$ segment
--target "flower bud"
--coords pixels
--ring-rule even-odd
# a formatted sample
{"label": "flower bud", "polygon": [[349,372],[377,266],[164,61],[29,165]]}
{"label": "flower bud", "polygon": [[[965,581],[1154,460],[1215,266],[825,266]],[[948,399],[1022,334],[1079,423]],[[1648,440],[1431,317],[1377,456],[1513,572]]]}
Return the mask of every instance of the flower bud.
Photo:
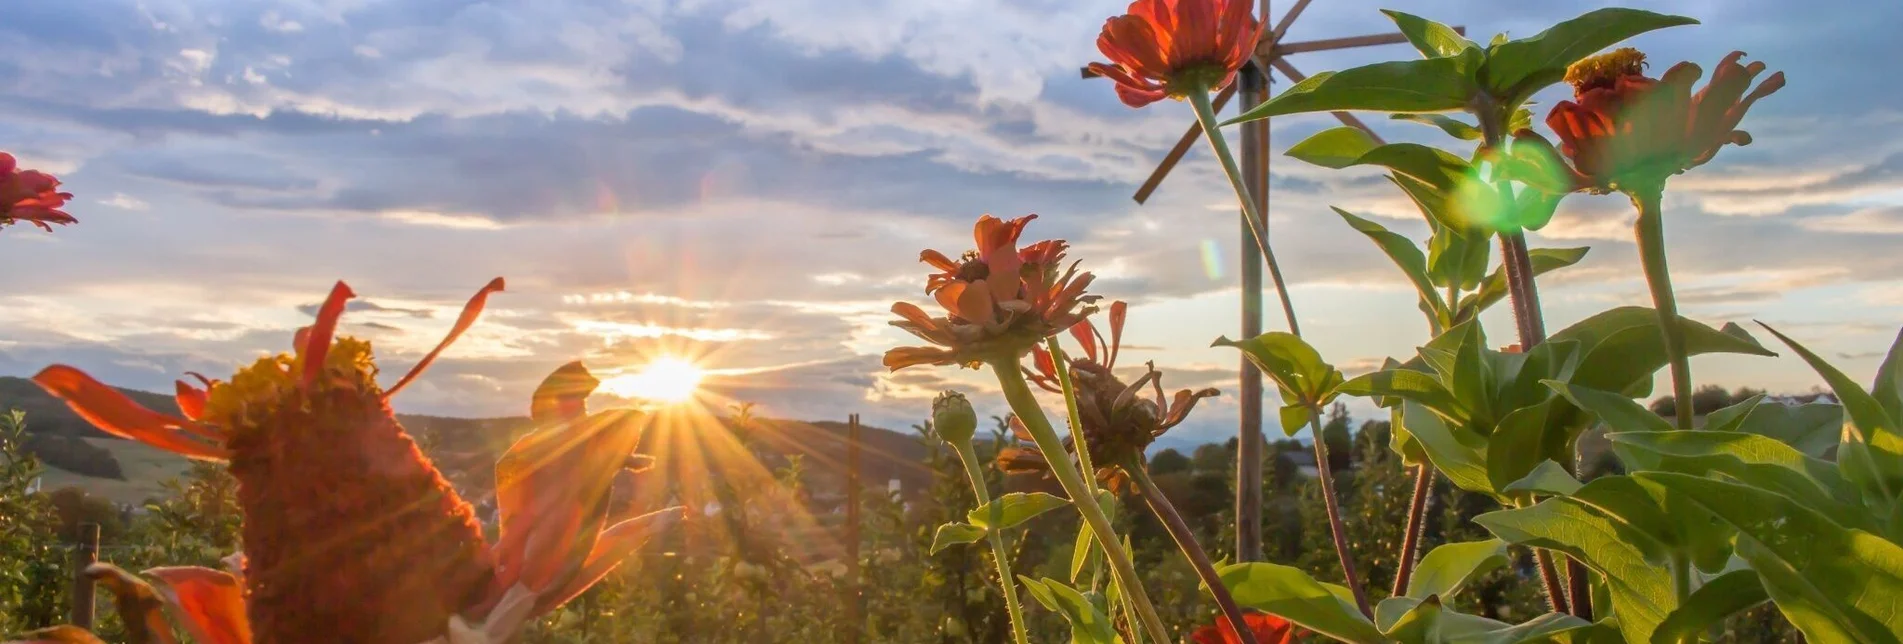
{"label": "flower bud", "polygon": [[964,395],[955,391],[945,391],[935,398],[933,405],[933,425],[940,437],[955,446],[969,444],[975,434],[977,423],[976,413]]}

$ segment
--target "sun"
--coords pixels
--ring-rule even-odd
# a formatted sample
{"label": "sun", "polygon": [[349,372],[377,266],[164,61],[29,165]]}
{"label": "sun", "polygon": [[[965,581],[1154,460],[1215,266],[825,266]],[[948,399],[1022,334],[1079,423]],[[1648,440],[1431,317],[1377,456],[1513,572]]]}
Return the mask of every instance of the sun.
{"label": "sun", "polygon": [[683,359],[672,357],[661,357],[650,362],[635,372],[611,377],[602,382],[601,387],[608,393],[627,398],[643,399],[671,403],[685,402],[694,396],[705,374],[701,368]]}

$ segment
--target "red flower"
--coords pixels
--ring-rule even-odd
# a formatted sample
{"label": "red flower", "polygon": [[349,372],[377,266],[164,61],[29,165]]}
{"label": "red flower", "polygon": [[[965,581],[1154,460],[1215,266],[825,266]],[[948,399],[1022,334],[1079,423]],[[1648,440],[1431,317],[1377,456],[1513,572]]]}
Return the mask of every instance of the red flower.
{"label": "red flower", "polygon": [[[389,390],[380,389],[369,343],[333,334],[352,290],[340,281],[321,307],[315,324],[296,333],[295,353],[264,358],[224,382],[200,379],[205,390],[181,381],[177,385],[182,418],[151,411],[75,368],[55,364],[33,379],[103,431],[191,457],[229,461],[243,512],[244,560],[238,575],[201,568],[161,568],[145,572],[163,583],[166,598],[205,644],[242,644],[252,640],[284,643],[362,641],[422,642],[448,636],[455,641],[505,641],[525,622],[581,592],[677,513],[665,510],[604,528],[607,488],[634,448],[640,426],[620,415],[590,415],[571,397],[588,392],[545,385],[532,406],[539,428],[513,445],[496,468],[501,539],[491,548],[472,512],[398,423],[387,402],[475,321],[489,294],[504,288],[499,277],[472,298],[446,338]],[[556,373],[572,376],[579,364]]]}
{"label": "red flower", "polygon": [[19,171],[16,159],[10,154],[0,152],[0,228],[23,221],[36,225],[50,232],[52,228],[49,224],[76,224],[76,219],[60,209],[73,195],[56,190],[61,182],[53,176],[34,170]]}
{"label": "red flower", "polygon": [[979,219],[973,231],[977,249],[966,253],[956,262],[934,249],[921,252],[920,259],[941,271],[927,277],[926,290],[949,315],[933,318],[915,304],[896,302],[891,310],[903,319],[890,323],[938,346],[893,348],[884,354],[884,366],[892,370],[918,365],[974,365],[995,357],[1019,357],[1038,341],[1068,328],[1096,309],[1090,305],[1098,296],[1083,295],[1094,276],[1076,271],[1076,263],[1060,274],[1058,269],[1068,245],[1062,240],[1042,241],[1020,249],[1017,244],[1021,231],[1037,215],[1029,215],[1006,222],[986,214]]}
{"label": "red flower", "polygon": [[[1575,186],[1601,192],[1660,189],[1668,177],[1710,161],[1724,144],[1748,145],[1752,140],[1748,133],[1735,129],[1754,102],[1784,87],[1785,79],[1779,71],[1753,89],[1752,80],[1766,68],[1763,62],[1739,65],[1743,52],[1732,52],[1719,63],[1708,85],[1694,95],[1691,88],[1703,72],[1689,61],[1673,66],[1658,81],[1643,75],[1644,55],[1633,48],[1625,48],[1580,61],[1569,69],[1566,79],[1575,86],[1575,101],[1560,101],[1546,118],[1560,139],[1560,149],[1576,171]],[[1528,132],[1521,132],[1518,140],[1549,148],[1550,144]]]}
{"label": "red flower", "polygon": [[1191,92],[1206,92],[1223,89],[1252,54],[1261,27],[1251,14],[1253,0],[1134,0],[1128,7],[1128,14],[1108,18],[1097,41],[1098,48],[1112,63],[1090,63],[1089,69],[1115,81],[1119,98],[1127,105],[1139,108],[1167,97],[1180,98]]}
{"label": "red flower", "polygon": [[[1250,629],[1257,644],[1288,644],[1295,641],[1294,637],[1296,629],[1291,623],[1277,616],[1264,613],[1251,611],[1244,614],[1245,626]],[[1241,640],[1226,616],[1218,615],[1216,624],[1205,626],[1192,633],[1191,638],[1195,644],[1238,644]]]}

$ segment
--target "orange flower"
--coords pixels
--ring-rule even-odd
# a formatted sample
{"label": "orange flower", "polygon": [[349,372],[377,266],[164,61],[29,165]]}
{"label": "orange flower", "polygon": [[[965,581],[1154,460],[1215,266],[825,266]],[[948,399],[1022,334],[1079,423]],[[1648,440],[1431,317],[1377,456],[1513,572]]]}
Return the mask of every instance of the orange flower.
{"label": "orange flower", "polygon": [[[1249,628],[1258,644],[1288,644],[1295,641],[1295,628],[1291,623],[1278,616],[1252,611],[1244,614],[1245,627]],[[1227,617],[1218,615],[1216,624],[1205,626],[1192,633],[1191,638],[1195,644],[1236,644],[1241,641]]]}
{"label": "orange flower", "polygon": [[954,261],[934,249],[921,252],[920,259],[941,271],[928,277],[926,289],[949,315],[933,318],[915,304],[896,302],[890,310],[904,319],[890,323],[938,346],[893,348],[884,355],[884,365],[892,370],[918,365],[974,365],[996,357],[1017,358],[1038,341],[1071,326],[1096,309],[1090,305],[1098,296],[1083,295],[1094,276],[1077,272],[1075,263],[1060,274],[1058,269],[1068,245],[1062,240],[1042,241],[1020,249],[1017,244],[1021,231],[1037,215],[1029,215],[1005,222],[986,214],[978,220],[974,233],[977,248]]}
{"label": "orange flower", "polygon": [[1127,14],[1108,18],[1097,41],[1098,48],[1112,63],[1091,63],[1087,68],[1114,81],[1119,98],[1129,107],[1139,108],[1165,98],[1181,98],[1192,92],[1206,92],[1223,89],[1252,54],[1261,27],[1251,14],[1252,0],[1136,0],[1129,5]]}
{"label": "orange flower", "polygon": [[264,641],[285,643],[359,641],[423,642],[454,635],[458,642],[504,641],[524,622],[584,590],[654,529],[673,521],[676,512],[654,513],[604,529],[606,488],[632,451],[639,427],[618,418],[582,417],[580,404],[534,405],[540,428],[516,443],[497,466],[502,537],[493,549],[486,543],[473,513],[397,422],[387,400],[418,375],[475,320],[490,294],[504,288],[498,277],[471,299],[446,338],[388,391],[379,388],[369,343],[333,334],[352,290],[340,281],[320,309],[314,325],[298,331],[293,354],[263,358],[225,382],[203,380],[205,389],[178,382],[179,417],[151,411],[73,367],[57,365],[44,370],[33,380],[104,431],[194,458],[229,461],[244,512],[242,577],[202,568],[165,568],[146,571],[170,589],[166,596],[203,643],[220,644]]}
{"label": "orange flower", "polygon": [[[1751,135],[1736,128],[1754,102],[1784,87],[1785,79],[1779,71],[1753,89],[1750,83],[1766,68],[1763,62],[1739,65],[1743,52],[1732,52],[1719,63],[1708,85],[1694,95],[1691,88],[1703,73],[1697,65],[1685,61],[1674,66],[1656,81],[1643,75],[1644,55],[1635,49],[1625,48],[1580,61],[1570,68],[1565,79],[1575,86],[1575,101],[1560,101],[1546,119],[1561,140],[1560,150],[1576,169],[1575,186],[1603,194],[1614,191],[1658,190],[1670,176],[1710,161],[1724,144],[1749,145]],[[1551,149],[1550,144],[1529,132],[1520,132],[1517,141]]]}
{"label": "orange flower", "polygon": [[16,159],[10,154],[0,152],[0,228],[23,221],[33,224],[51,232],[51,224],[67,225],[78,221],[69,214],[59,209],[73,195],[56,190],[61,182],[53,176],[34,170],[19,171]]}
{"label": "orange flower", "polygon": [[[1132,457],[1139,457],[1154,439],[1184,421],[1199,399],[1219,395],[1218,389],[1180,390],[1171,398],[1164,398],[1160,373],[1150,363],[1146,373],[1131,384],[1125,384],[1113,374],[1128,305],[1120,300],[1109,306],[1110,334],[1107,338],[1088,320],[1072,326],[1070,331],[1084,349],[1085,357],[1071,360],[1070,371],[1084,435],[1099,478],[1114,488],[1122,488],[1121,465]],[[1032,444],[1027,432],[1014,415],[1010,424],[1023,445],[1001,449],[997,460],[1001,470],[1011,472],[1048,470],[1046,456]],[[1035,370],[1027,369],[1027,379],[1054,393],[1062,393],[1052,354],[1033,346]],[[1147,384],[1155,394],[1154,400],[1139,397]],[[1065,450],[1074,452],[1073,438],[1064,438]]]}

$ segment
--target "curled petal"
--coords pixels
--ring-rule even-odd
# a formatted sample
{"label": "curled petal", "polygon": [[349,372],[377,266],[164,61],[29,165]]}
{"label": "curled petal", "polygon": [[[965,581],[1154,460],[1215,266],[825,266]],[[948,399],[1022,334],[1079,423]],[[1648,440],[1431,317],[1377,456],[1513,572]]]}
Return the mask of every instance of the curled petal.
{"label": "curled petal", "polygon": [[930,265],[942,271],[951,272],[958,270],[959,265],[948,257],[938,251],[929,249],[921,252],[920,257],[920,261]]}
{"label": "curled petal", "polygon": [[520,438],[497,462],[496,473],[500,537],[494,548],[498,565],[492,588],[497,594],[519,583],[540,594],[565,583],[580,568],[607,518],[608,501],[613,482],[638,444],[646,418],[637,412],[623,410],[597,414],[566,423],[541,427]]}
{"label": "curled petal", "polygon": [[1159,430],[1166,430],[1183,422],[1198,401],[1205,398],[1220,396],[1220,391],[1214,388],[1205,388],[1194,392],[1187,390],[1181,390],[1176,393],[1174,399],[1170,405],[1164,418],[1160,425]]}
{"label": "curled petal", "polygon": [[33,377],[33,381],[50,394],[61,399],[82,418],[105,432],[188,457],[209,460],[224,460],[229,458],[229,452],[221,446],[208,444],[194,438],[181,429],[192,425],[192,421],[152,411],[140,405],[118,391],[94,379],[82,371],[66,365],[52,365]]}
{"label": "curled petal", "polygon": [[26,632],[19,636],[24,639],[8,640],[3,644],[106,644],[87,630],[71,625],[60,625]]}
{"label": "curled petal", "polygon": [[96,581],[113,595],[116,609],[131,644],[176,644],[170,626],[163,614],[165,601],[153,586],[110,563],[94,563],[85,569],[83,574]]}
{"label": "curled petal", "polygon": [[936,365],[941,366],[954,364],[958,362],[956,354],[948,350],[935,347],[897,347],[884,352],[883,365],[890,371],[896,371],[903,368],[922,365]]}
{"label": "curled petal", "polygon": [[195,421],[201,419],[207,399],[207,393],[181,380],[177,380],[175,384],[175,399],[183,415],[186,419]]}
{"label": "curled petal", "polygon": [[541,595],[537,600],[536,613],[544,613],[560,606],[586,590],[622,563],[630,555],[655,536],[680,522],[684,515],[684,508],[672,507],[622,521],[602,531],[578,574],[561,588]]}
{"label": "curled petal", "polygon": [[182,627],[200,644],[250,644],[252,633],[245,610],[242,586],[234,576],[222,571],[198,567],[164,567],[147,570],[143,573],[160,581],[159,593],[182,619]]}
{"label": "curled petal", "polygon": [[586,414],[586,399],[600,384],[579,360],[560,366],[546,377],[532,395],[530,417],[535,424],[542,425],[573,420]]}
{"label": "curled petal", "polygon": [[1044,455],[1039,450],[1023,447],[1007,447],[1000,450],[996,458],[996,466],[1001,471],[1007,473],[1042,472],[1048,471],[1049,464]]}
{"label": "curled petal", "polygon": [[356,296],[344,281],[338,281],[319,310],[315,322],[305,330],[300,330],[296,339],[298,350],[304,361],[304,369],[300,382],[302,386],[309,387],[324,369],[328,351],[339,320],[349,299]]}
{"label": "curled petal", "polygon": [[497,277],[476,293],[466,304],[449,333],[421,360],[394,385],[387,389],[383,394],[386,399],[392,396],[421,374],[438,356],[445,349],[474,323],[486,304],[486,299],[490,294],[504,290],[505,283],[503,278]]}
{"label": "curled petal", "polygon": [[1128,306],[1127,302],[1119,300],[1112,303],[1109,308],[1110,337],[1109,341],[1108,356],[1104,366],[1114,368],[1120,349],[1121,336],[1126,319]]}

